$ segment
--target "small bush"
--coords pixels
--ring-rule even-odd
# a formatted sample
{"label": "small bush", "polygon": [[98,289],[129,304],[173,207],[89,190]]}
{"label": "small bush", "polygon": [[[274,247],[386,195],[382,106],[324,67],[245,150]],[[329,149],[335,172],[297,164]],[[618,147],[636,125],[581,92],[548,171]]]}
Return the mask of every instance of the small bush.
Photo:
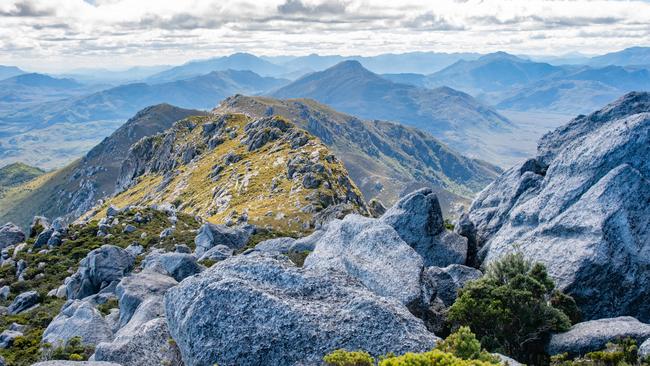
{"label": "small bush", "polygon": [[499,359],[481,348],[481,344],[469,327],[460,327],[459,329],[451,334],[443,341],[438,343],[435,348],[443,352],[450,353],[459,358],[466,360],[479,360],[487,362],[498,363]]}
{"label": "small bush", "polygon": [[[528,364],[547,364],[549,360],[544,350],[544,345],[552,332],[564,332],[572,325],[569,317],[563,312],[562,308],[569,308],[575,304],[571,298],[558,292],[542,264],[533,264],[524,259],[523,255],[519,253],[509,255],[491,264],[482,278],[470,282],[459,292],[459,296],[449,310],[449,319],[457,325],[468,325],[488,351],[503,353]],[[552,301],[553,297],[561,304],[561,308],[555,308]]]}
{"label": "small bush", "polygon": [[375,364],[375,360],[366,352],[360,350],[358,351],[347,351],[343,349],[338,349],[325,356],[322,360],[329,366],[372,366]]}
{"label": "small bush", "polygon": [[431,351],[423,353],[407,353],[401,356],[384,358],[379,362],[379,366],[492,366],[498,363],[494,363],[478,360],[467,360],[457,357],[452,354],[435,349]]}
{"label": "small bush", "polygon": [[570,359],[566,353],[551,357],[551,366],[618,366],[647,365],[644,360],[638,359],[638,349],[636,341],[630,338],[626,338],[618,341],[608,343],[603,350],[588,353],[582,357]]}

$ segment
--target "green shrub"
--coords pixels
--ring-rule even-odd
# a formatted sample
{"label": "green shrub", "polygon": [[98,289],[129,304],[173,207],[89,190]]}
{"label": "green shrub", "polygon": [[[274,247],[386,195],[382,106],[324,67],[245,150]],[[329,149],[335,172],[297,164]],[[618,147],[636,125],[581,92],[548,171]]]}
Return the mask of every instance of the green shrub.
{"label": "green shrub", "polygon": [[83,345],[80,337],[75,337],[68,340],[67,344],[60,345],[52,350],[50,357],[50,359],[57,360],[65,360],[80,361],[87,360],[94,352],[94,347],[89,345]]}
{"label": "green shrub", "polygon": [[487,362],[498,363],[499,359],[481,348],[481,344],[469,327],[463,326],[451,334],[443,341],[438,343],[435,348],[443,352],[450,353],[459,358],[466,360],[479,360]]}
{"label": "green shrub", "polygon": [[375,360],[367,353],[361,350],[357,351],[347,351],[343,349],[339,349],[330,353],[323,358],[323,361],[329,366],[372,366],[375,364]]}
{"label": "green shrub", "polygon": [[603,350],[588,353],[584,356],[571,359],[566,353],[551,357],[551,366],[620,366],[643,365],[647,365],[644,360],[638,359],[638,349],[636,341],[630,338],[627,338],[608,343]]}
{"label": "green shrub", "polygon": [[[559,308],[554,307],[551,299],[558,296],[553,282],[542,264],[533,264],[523,258],[522,253],[508,255],[491,264],[482,278],[470,282],[460,291],[457,299],[449,310],[449,320],[458,325],[468,325],[488,351],[503,353],[528,364],[548,364],[548,358],[544,350],[544,345],[552,332],[559,332],[567,330],[571,324],[569,317]],[[565,304],[573,302],[566,294],[560,297]]]}
{"label": "green shrub", "polygon": [[494,363],[478,360],[467,360],[457,357],[452,354],[435,349],[431,351],[423,353],[407,353],[401,356],[384,358],[379,362],[379,366],[492,366],[498,363]]}

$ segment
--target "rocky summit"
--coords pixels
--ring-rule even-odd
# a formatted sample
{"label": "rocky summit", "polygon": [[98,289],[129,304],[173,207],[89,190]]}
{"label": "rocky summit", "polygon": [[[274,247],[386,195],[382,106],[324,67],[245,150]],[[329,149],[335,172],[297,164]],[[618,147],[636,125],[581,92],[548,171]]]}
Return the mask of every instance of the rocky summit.
{"label": "rocky summit", "polygon": [[650,93],[630,93],[602,109],[587,116],[579,116],[566,125],[545,135],[539,142],[537,156],[511,168],[479,194],[469,210],[468,217],[475,229],[473,238],[478,244],[484,263],[489,263],[510,252],[520,251],[530,259],[544,263],[559,286],[574,297],[586,319],[595,319],[628,314],[646,322],[650,322],[650,162]]}

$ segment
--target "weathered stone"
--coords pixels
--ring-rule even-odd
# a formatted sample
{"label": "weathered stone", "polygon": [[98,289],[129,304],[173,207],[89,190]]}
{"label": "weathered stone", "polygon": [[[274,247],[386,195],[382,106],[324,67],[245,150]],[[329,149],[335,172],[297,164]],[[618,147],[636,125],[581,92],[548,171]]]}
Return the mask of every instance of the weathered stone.
{"label": "weathered stone", "polygon": [[164,315],[164,309],[161,295],[152,295],[140,304],[128,323],[117,332],[113,341],[101,343],[95,349],[94,359],[100,361],[113,361],[125,366],[169,365],[173,366],[182,365],[179,352],[174,342],[172,342]]}
{"label": "weathered stone", "polygon": [[175,246],[175,252],[180,253],[191,254],[192,252],[191,248],[188,246],[184,244],[178,244],[176,245]]}
{"label": "weathered stone", "polygon": [[144,251],[144,247],[138,243],[132,243],[126,248],[124,249],[133,256],[135,257],[143,253]]}
{"label": "weathered stone", "polygon": [[80,337],[83,345],[96,345],[101,342],[111,340],[113,336],[112,330],[99,311],[88,301],[76,300],[71,300],[66,303],[59,314],[52,320],[44,332],[41,340],[45,343],[49,343],[55,346],[66,344],[69,340],[75,337]]}
{"label": "weathered stone", "polygon": [[440,298],[444,305],[448,307],[452,305],[456,299],[458,290],[464,286],[469,281],[475,280],[481,277],[482,273],[477,269],[461,265],[455,264],[443,268],[439,267],[429,267],[425,269],[422,275],[423,299],[429,299]]}
{"label": "weathered stone", "polygon": [[386,211],[387,210],[385,206],[384,206],[382,202],[375,198],[374,198],[370,200],[368,204],[368,208],[369,212],[372,217],[377,218],[381,217]]}
{"label": "weathered stone", "polygon": [[187,279],[169,290],[165,296],[165,304],[170,332],[180,349],[185,366],[220,364],[224,365],[247,364],[290,365],[319,364],[324,355],[338,348],[363,349],[375,356],[389,352],[424,351],[433,348],[438,338],[427,331],[421,321],[409,313],[407,309],[396,300],[377,296],[357,281],[342,273],[296,268],[288,259],[255,252],[249,255],[232,257],[215,265],[198,276]]}
{"label": "weathered stone", "polygon": [[445,229],[442,213],[437,197],[431,189],[426,188],[414,192],[402,198],[379,219],[392,226],[406,243],[413,247],[417,253],[421,255],[426,266],[438,266],[442,267],[452,264],[465,264],[467,256],[467,239]]}
{"label": "weathered stone", "polygon": [[610,318],[595,320],[579,323],[571,327],[569,331],[553,335],[548,346],[548,351],[550,355],[554,355],[561,354],[566,352],[571,356],[583,355],[587,353],[603,349],[608,342],[629,337],[635,340],[640,344],[650,337],[650,325],[642,323],[635,318],[627,317]]}
{"label": "weathered stone", "polygon": [[281,237],[279,238],[275,238],[263,241],[259,243],[255,246],[255,250],[264,252],[273,253],[279,253],[284,254],[288,253],[292,245],[295,243],[296,239],[287,237]]}
{"label": "weathered stone", "polygon": [[190,254],[178,253],[165,253],[153,252],[144,259],[143,266],[146,269],[150,269],[158,271],[162,270],[162,273],[171,276],[177,281],[181,281],[187,277],[201,272],[204,268],[197,263],[196,257]]}
{"label": "weathered stone", "polygon": [[44,230],[37,236],[37,237],[33,245],[35,249],[36,248],[39,248],[45,246],[48,242],[50,238],[54,233],[55,232],[53,228],[48,228]]}
{"label": "weathered stone", "polygon": [[54,247],[61,245],[62,241],[62,236],[60,232],[56,231],[54,231],[47,241],[47,246],[51,248]]}
{"label": "weathered stone", "polygon": [[124,227],[123,232],[126,233],[131,233],[136,231],[137,229],[134,225],[128,224]]}
{"label": "weathered stone", "polygon": [[33,307],[40,302],[40,297],[36,291],[27,291],[29,292],[24,292],[18,295],[8,307],[8,313],[11,315],[17,314]]}
{"label": "weathered stone", "polygon": [[10,287],[7,285],[3,285],[5,286],[0,287],[0,299],[5,300],[9,297],[10,293]]}
{"label": "weathered stone", "polygon": [[0,228],[0,249],[2,249],[12,245],[15,245],[25,241],[26,238],[24,232],[18,226],[11,223],[7,223]]}
{"label": "weathered stone", "polygon": [[156,296],[160,296],[166,292],[169,288],[176,285],[177,281],[170,277],[159,273],[148,270],[143,270],[142,272],[132,274],[122,279],[116,289],[116,293],[119,299],[120,315],[120,319],[119,323],[121,327],[127,324],[140,304],[149,297]]}
{"label": "weathered stone", "polygon": [[23,333],[16,331],[8,330],[4,330],[0,335],[0,349],[5,349],[11,347],[14,341],[17,337],[19,337],[23,336]]}
{"label": "weathered stone", "polygon": [[113,217],[117,216],[120,212],[120,209],[117,207],[111,204],[107,209],[107,213],[106,211],[107,217]]}
{"label": "weathered stone", "polygon": [[631,93],[589,116],[581,116],[543,137],[538,146],[538,156],[509,170],[479,194],[469,210],[469,217],[476,227],[478,244],[482,247],[479,253],[486,264],[514,251],[522,252],[529,260],[543,262],[558,287],[574,297],[585,319],[595,319],[628,314],[650,323],[650,203],[650,166],[648,158],[650,149],[650,93]]}
{"label": "weathered stone", "polygon": [[400,237],[392,227],[377,220],[356,215],[349,215],[342,220],[331,222],[317,243],[314,250],[305,260],[304,268],[322,270],[329,269],[344,272],[357,279],[378,295],[392,297],[407,305],[419,301],[421,293],[420,286],[420,277],[423,267],[422,258],[407,244]]}
{"label": "weathered stone", "polygon": [[50,228],[50,222],[46,217],[42,216],[34,216],[30,225],[30,238],[35,237],[42,232],[42,231]]}
{"label": "weathered stone", "polygon": [[200,257],[199,261],[208,260],[216,261],[220,261],[226,259],[234,254],[234,250],[228,246],[222,245],[217,245],[207,251]]}
{"label": "weathered stone", "polygon": [[650,360],[650,338],[647,339],[647,340],[642,343],[639,347],[638,351],[638,355],[640,360],[646,360],[646,361]]}
{"label": "weathered stone", "polygon": [[254,230],[249,225],[242,228],[238,227],[230,227],[223,225],[217,225],[209,223],[205,223],[200,228],[195,239],[196,248],[195,253],[200,257],[209,249],[217,245],[226,245],[234,250],[238,250],[244,247],[247,243]]}
{"label": "weathered stone", "polygon": [[95,294],[119,280],[132,270],[135,262],[135,257],[125,250],[113,245],[103,245],[103,246],[90,252],[81,262],[77,272],[66,280],[66,290],[68,299],[81,299],[87,296]]}

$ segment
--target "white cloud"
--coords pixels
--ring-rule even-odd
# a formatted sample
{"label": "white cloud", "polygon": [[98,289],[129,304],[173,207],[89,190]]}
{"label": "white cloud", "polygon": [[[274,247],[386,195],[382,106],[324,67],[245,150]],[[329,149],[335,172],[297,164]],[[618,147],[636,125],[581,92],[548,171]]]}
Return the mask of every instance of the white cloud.
{"label": "white cloud", "polygon": [[631,45],[650,45],[650,3],[640,0],[621,1],[587,0],[558,1],[546,0],[487,0],[385,1],[363,0],[183,0],[1,0],[0,5],[0,63],[10,63],[38,69],[71,67],[69,65],[110,67],[115,65],[177,63],[192,59],[245,51],[266,55],[319,53],[324,54],[370,54],[421,50],[453,52],[458,51],[488,52],[498,50],[536,54],[558,54],[574,51],[600,53],[620,49]]}

